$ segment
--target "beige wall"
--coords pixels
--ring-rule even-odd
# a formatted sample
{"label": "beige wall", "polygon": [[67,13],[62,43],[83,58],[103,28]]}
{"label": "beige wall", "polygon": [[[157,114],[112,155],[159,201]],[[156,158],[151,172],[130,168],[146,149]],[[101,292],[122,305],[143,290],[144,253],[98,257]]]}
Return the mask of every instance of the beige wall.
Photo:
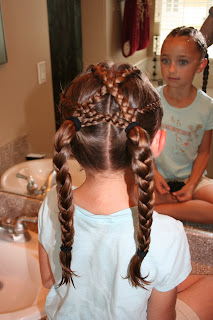
{"label": "beige wall", "polygon": [[[24,134],[28,136],[32,152],[51,152],[52,148],[52,138],[55,131],[50,56],[48,24],[46,0],[1,0],[2,11],[8,59],[8,63],[0,66],[0,146]],[[131,58],[126,58],[122,55],[121,48],[122,14],[125,1],[120,2],[116,0],[81,0],[82,10],[82,28],[83,60],[84,68],[89,64],[108,59],[116,61],[122,61],[136,64],[142,60],[147,56],[147,50],[137,51]],[[38,84],[37,71],[37,62],[46,61],[47,67],[47,82],[41,85]]]}
{"label": "beige wall", "polygon": [[[8,63],[0,65],[0,146],[24,134],[28,134],[31,151],[36,152],[51,152],[52,148],[52,138],[55,131],[51,71],[49,40],[46,0],[1,0],[2,13],[4,26]],[[37,69],[37,62],[46,61],[47,71],[47,82],[40,85],[38,84]]]}
{"label": "beige wall", "polygon": [[136,51],[131,57],[125,58],[122,53],[121,48],[122,20],[123,8],[125,1],[120,2],[116,0],[81,0],[82,20],[82,31],[83,53],[83,62],[84,68],[90,64],[94,64],[104,60],[112,60],[116,62],[127,62],[132,64],[136,64],[142,60],[147,56],[147,50]]}

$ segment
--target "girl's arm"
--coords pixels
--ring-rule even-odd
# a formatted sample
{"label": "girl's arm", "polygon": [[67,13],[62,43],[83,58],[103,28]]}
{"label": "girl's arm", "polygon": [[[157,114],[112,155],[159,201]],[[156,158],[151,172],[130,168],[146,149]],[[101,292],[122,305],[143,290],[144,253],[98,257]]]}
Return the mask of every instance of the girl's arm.
{"label": "girl's arm", "polygon": [[38,247],[39,255],[40,271],[41,275],[42,283],[44,287],[49,289],[53,286],[55,282],[54,278],[50,265],[48,255],[41,243],[39,241],[39,249]]}
{"label": "girl's arm", "polygon": [[175,320],[176,316],[175,308],[177,295],[177,287],[175,287],[175,288],[167,292],[162,292],[158,291],[155,289],[153,289],[148,303],[147,314],[147,320]]}
{"label": "girl's arm", "polygon": [[192,170],[188,183],[192,184],[196,186],[200,179],[208,164],[210,154],[210,150],[212,135],[212,130],[205,131],[203,138],[198,150],[198,154],[194,162]]}
{"label": "girl's arm", "polygon": [[184,187],[180,190],[176,192],[172,194],[175,195],[179,201],[186,201],[192,199],[192,195],[194,190],[200,179],[208,164],[209,159],[211,142],[212,136],[212,130],[209,130],[204,132],[203,138],[198,150],[198,154],[194,162],[192,169],[191,174],[188,181]]}
{"label": "girl's arm", "polygon": [[154,164],[154,174],[155,184],[155,188],[160,195],[167,193],[171,192],[170,191],[170,188],[167,183],[163,176],[161,175],[157,169],[155,162],[153,162]]}

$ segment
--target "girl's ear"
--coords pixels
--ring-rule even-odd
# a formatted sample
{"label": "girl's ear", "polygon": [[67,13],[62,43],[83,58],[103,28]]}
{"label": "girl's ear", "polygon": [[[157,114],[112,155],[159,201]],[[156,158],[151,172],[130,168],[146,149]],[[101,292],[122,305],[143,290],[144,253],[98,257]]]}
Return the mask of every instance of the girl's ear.
{"label": "girl's ear", "polygon": [[153,154],[153,155],[155,158],[160,155],[165,145],[166,139],[166,130],[162,129],[160,130],[158,130],[152,142],[151,147]]}
{"label": "girl's ear", "polygon": [[203,59],[202,60],[198,67],[196,71],[196,73],[201,73],[205,68],[207,64],[207,59],[205,58]]}

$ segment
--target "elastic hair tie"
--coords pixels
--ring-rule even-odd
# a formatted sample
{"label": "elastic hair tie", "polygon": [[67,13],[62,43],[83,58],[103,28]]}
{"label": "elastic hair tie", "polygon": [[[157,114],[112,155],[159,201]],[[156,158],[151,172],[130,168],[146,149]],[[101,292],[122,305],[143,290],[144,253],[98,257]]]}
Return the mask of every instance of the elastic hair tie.
{"label": "elastic hair tie", "polygon": [[72,116],[67,119],[68,120],[69,120],[73,122],[75,126],[76,130],[76,132],[80,131],[81,127],[81,121],[76,117]]}
{"label": "elastic hair tie", "polygon": [[138,122],[133,122],[129,124],[125,129],[126,134],[128,135],[129,131],[134,127],[136,126],[140,126],[141,127],[140,123]]}
{"label": "elastic hair tie", "polygon": [[60,248],[62,252],[67,253],[71,252],[72,248],[73,247],[66,247],[63,245],[62,244]]}
{"label": "elastic hair tie", "polygon": [[142,258],[143,258],[147,255],[148,251],[148,250],[145,252],[138,249],[137,250],[137,255]]}

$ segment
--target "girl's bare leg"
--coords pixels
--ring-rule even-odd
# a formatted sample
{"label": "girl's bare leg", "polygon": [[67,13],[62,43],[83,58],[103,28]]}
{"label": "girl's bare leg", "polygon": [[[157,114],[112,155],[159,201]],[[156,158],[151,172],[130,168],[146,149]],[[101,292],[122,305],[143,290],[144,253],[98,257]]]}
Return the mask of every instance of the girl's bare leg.
{"label": "girl's bare leg", "polygon": [[213,204],[213,185],[208,185],[210,186],[206,186],[200,189],[193,194],[193,199],[202,200]]}
{"label": "girl's bare leg", "polygon": [[169,194],[160,195],[159,193],[155,192],[155,205],[154,209],[159,213],[163,214],[168,215],[182,221],[189,221],[199,223],[213,223],[213,186],[207,186],[198,190],[194,195],[192,200],[187,201],[183,202],[179,202]]}
{"label": "girl's bare leg", "polygon": [[213,223],[213,205],[205,201],[197,200],[190,200],[190,201],[179,203],[171,203],[167,204],[167,203],[163,204],[155,205],[154,210],[162,214],[167,215],[179,220],[200,223],[204,223],[209,224]]}
{"label": "girl's bare leg", "polygon": [[193,309],[200,319],[201,320],[212,320],[213,318],[213,275],[191,275],[178,286],[178,298],[184,302]]}

